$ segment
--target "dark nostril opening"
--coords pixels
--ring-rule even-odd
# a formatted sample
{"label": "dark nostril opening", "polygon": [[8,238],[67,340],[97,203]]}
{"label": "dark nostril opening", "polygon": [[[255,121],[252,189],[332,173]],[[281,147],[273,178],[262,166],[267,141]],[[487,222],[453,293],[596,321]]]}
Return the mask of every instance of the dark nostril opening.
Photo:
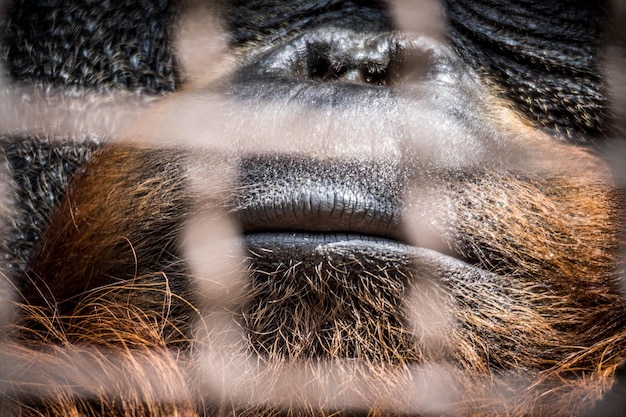
{"label": "dark nostril opening", "polygon": [[345,66],[342,67],[335,64],[327,57],[318,55],[309,62],[308,74],[309,78],[326,82],[334,81],[341,78],[346,74],[347,70]]}
{"label": "dark nostril opening", "polygon": [[321,83],[333,83],[358,84],[372,86],[392,86],[397,84],[421,80],[432,71],[437,71],[437,60],[447,55],[441,45],[415,39],[408,39],[388,33],[374,34],[358,33],[347,30],[331,30],[322,29],[306,33],[281,45],[277,45],[262,54],[256,59],[247,64],[240,72],[242,79],[257,80],[254,74],[269,76],[273,79],[277,76],[295,80],[310,80]]}

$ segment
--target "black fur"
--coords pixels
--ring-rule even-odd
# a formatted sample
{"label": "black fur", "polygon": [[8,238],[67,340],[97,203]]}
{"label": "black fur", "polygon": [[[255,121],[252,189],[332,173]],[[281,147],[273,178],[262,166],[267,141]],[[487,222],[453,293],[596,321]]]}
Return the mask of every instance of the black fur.
{"label": "black fur", "polygon": [[2,38],[6,60],[6,69],[11,78],[18,82],[49,87],[92,89],[100,91],[108,89],[127,89],[149,94],[159,94],[174,91],[180,82],[172,48],[172,32],[175,13],[174,3],[166,0],[146,0],[133,2],[101,1],[44,0],[40,1],[18,0],[11,3],[6,10],[6,30]]}
{"label": "black fur", "polygon": [[601,45],[606,35],[609,6],[608,1],[535,1],[531,2],[472,0],[446,0],[446,11],[451,23],[449,37],[461,55],[474,66],[478,67],[491,79],[502,87],[502,96],[510,100],[536,124],[568,140],[587,142],[597,140],[605,134],[609,114],[608,101],[602,75],[603,58]]}

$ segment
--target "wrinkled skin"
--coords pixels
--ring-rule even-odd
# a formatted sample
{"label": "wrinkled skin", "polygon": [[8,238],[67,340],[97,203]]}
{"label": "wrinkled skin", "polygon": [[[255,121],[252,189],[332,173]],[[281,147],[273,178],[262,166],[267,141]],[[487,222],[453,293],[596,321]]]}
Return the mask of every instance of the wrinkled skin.
{"label": "wrinkled skin", "polygon": [[[16,287],[14,316],[4,324],[2,411],[8,415],[103,415],[360,416],[364,415],[557,416],[584,415],[609,390],[626,354],[626,312],[619,279],[624,194],[601,153],[611,133],[602,59],[608,4],[536,3],[448,1],[443,3],[445,33],[431,36],[398,24],[408,7],[380,2],[259,1],[186,4],[146,3],[143,11],[129,3],[49,10],[16,2],[7,9],[4,43],[7,72],[26,107],[43,100],[43,123],[25,117],[21,132],[3,137],[8,176],[13,175],[17,196],[49,195],[49,209],[16,202],[15,234],[5,238],[6,273]],[[45,171],[38,189],[31,180],[38,159],[70,159]],[[56,124],[54,103],[80,115]],[[213,41],[199,57],[189,55],[195,38]],[[101,104],[103,91],[122,99],[112,108]],[[110,113],[117,126],[102,128],[101,115]],[[55,151],[34,157],[27,145]],[[129,101],[123,90],[134,90],[143,100]],[[36,36],[46,28],[59,34],[58,38]],[[111,48],[119,52],[92,57]]]}

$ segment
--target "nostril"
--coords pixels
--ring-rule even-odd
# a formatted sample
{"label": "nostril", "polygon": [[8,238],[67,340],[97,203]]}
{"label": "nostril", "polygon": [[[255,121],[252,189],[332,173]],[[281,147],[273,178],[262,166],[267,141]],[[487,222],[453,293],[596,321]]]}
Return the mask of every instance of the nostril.
{"label": "nostril", "polygon": [[391,84],[393,72],[389,68],[394,64],[394,60],[389,57],[385,57],[381,60],[379,55],[376,62],[372,60],[370,56],[362,51],[358,54],[339,53],[328,48],[324,48],[323,52],[318,48],[310,47],[307,56],[307,78],[324,82],[344,81],[348,82],[381,85]]}
{"label": "nostril", "polygon": [[368,84],[385,85],[390,83],[393,81],[391,72],[388,66],[381,68],[374,66],[370,67],[365,67],[361,69],[363,81]]}
{"label": "nostril", "polygon": [[308,76],[309,78],[326,82],[334,81],[343,77],[347,72],[347,67],[337,65],[339,64],[334,63],[326,56],[317,55],[308,62]]}

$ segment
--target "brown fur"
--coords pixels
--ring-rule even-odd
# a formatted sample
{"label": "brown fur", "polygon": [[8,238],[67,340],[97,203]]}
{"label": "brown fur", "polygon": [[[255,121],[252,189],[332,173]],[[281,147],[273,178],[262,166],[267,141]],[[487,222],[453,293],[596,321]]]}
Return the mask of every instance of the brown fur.
{"label": "brown fur", "polygon": [[149,272],[162,272],[154,269],[155,265],[166,268],[164,259],[172,259],[177,246],[177,237],[190,204],[184,185],[184,157],[176,152],[121,147],[95,155],[91,164],[70,184],[68,192],[70,197],[65,199],[57,211],[58,224],[62,227],[50,227],[43,238],[45,242],[32,257],[28,277],[34,285],[26,289],[26,298],[47,300],[53,297],[53,303],[60,303],[88,289],[136,277]]}
{"label": "brown fur", "polygon": [[[616,192],[607,173],[595,161],[568,172],[531,173],[477,169],[470,173],[440,172],[408,193],[430,197],[430,210],[408,204],[408,209],[432,218],[430,224],[451,251],[489,272],[459,276],[425,268],[404,271],[390,264],[369,272],[366,257],[308,262],[297,260],[269,271],[261,256],[250,254],[251,284],[243,284],[243,297],[222,311],[197,299],[180,258],[180,235],[187,218],[199,204],[187,184],[187,169],[198,169],[184,151],[114,145],[99,151],[71,186],[29,266],[29,285],[19,306],[23,318],[2,353],[10,367],[10,398],[3,407],[16,415],[231,415],[235,416],[358,415],[430,414],[538,416],[575,415],[590,406],[609,386],[626,350],[626,308],[619,291],[617,262],[622,197]],[[430,365],[448,372],[439,382],[452,394],[440,410],[416,393],[437,380],[410,391]],[[242,346],[245,352],[243,365],[235,359]],[[217,358],[215,368],[206,367],[207,358]],[[340,381],[336,392],[329,388],[335,378]],[[225,385],[215,392],[215,378]]]}

